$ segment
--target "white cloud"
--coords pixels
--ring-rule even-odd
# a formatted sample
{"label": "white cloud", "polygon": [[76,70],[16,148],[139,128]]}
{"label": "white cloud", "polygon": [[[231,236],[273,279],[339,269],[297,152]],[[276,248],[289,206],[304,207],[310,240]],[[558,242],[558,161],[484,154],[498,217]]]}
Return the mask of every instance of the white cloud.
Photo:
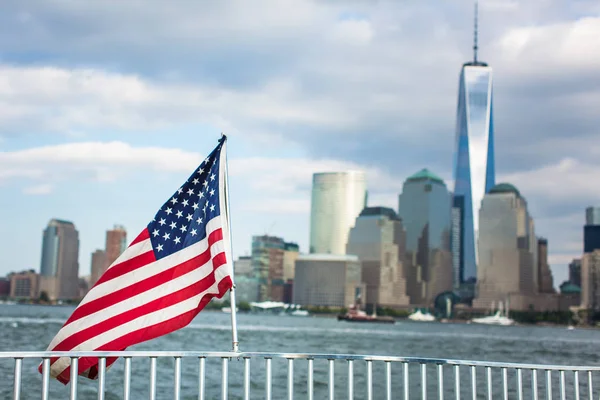
{"label": "white cloud", "polygon": [[575,198],[586,199],[596,199],[600,198],[600,185],[596,184],[597,180],[600,175],[600,162],[593,164],[584,163],[575,159],[565,158],[556,163],[532,170],[519,172],[503,176],[501,180],[515,184],[523,193],[526,198],[535,196],[537,198],[556,201],[561,200],[567,200]]}
{"label": "white cloud", "polygon": [[53,186],[50,184],[41,184],[34,186],[29,186],[22,191],[26,194],[37,195],[43,195],[48,194],[52,192]]}
{"label": "white cloud", "polygon": [[338,43],[352,45],[366,45],[370,43],[374,36],[374,31],[370,22],[366,20],[359,20],[351,19],[349,20],[343,20],[336,23],[333,28],[332,33],[332,39]]}

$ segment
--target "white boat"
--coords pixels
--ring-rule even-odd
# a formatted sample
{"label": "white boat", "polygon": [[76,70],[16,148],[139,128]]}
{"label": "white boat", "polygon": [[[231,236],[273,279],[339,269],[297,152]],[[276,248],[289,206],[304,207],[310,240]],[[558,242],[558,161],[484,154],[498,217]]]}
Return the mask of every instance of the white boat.
{"label": "white boat", "polygon": [[500,302],[498,310],[492,315],[486,316],[487,317],[473,318],[471,321],[475,323],[493,325],[497,325],[508,326],[512,325],[516,322],[508,317],[508,305],[507,310],[503,310],[502,302]]}
{"label": "white boat", "polygon": [[408,316],[408,320],[409,319],[413,321],[426,322],[431,322],[437,320],[434,316],[429,313],[424,313],[419,309],[415,312],[414,312]]}
{"label": "white boat", "polygon": [[[231,310],[232,311],[231,307],[224,307],[220,310],[222,310],[222,312],[226,313],[231,314]],[[239,311],[239,308],[236,307],[236,312]]]}
{"label": "white boat", "polygon": [[298,309],[291,312],[290,315],[295,316],[309,316],[309,312],[306,310],[302,310]]}

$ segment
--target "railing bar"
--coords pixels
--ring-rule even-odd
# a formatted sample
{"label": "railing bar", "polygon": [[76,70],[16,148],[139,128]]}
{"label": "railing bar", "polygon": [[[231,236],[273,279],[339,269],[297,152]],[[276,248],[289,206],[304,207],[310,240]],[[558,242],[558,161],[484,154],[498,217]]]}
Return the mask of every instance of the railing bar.
{"label": "railing bar", "polygon": [[579,373],[580,372],[576,371],[574,373],[574,386],[575,400],[580,400],[579,380]]}
{"label": "railing bar", "polygon": [[227,400],[228,398],[228,358],[223,357],[222,360],[222,373],[221,392],[221,396],[222,400]]}
{"label": "railing bar", "polygon": [[566,371],[562,370],[560,372],[560,384],[561,396],[561,400],[566,400],[566,393],[565,376],[565,372]]}
{"label": "railing bar", "polygon": [[14,374],[13,397],[14,400],[19,400],[21,396],[21,391],[22,369],[22,365],[23,359],[21,358],[15,358]]}
{"label": "railing bar", "polygon": [[508,372],[507,368],[502,368],[503,391],[503,398],[504,400],[508,400]]}
{"label": "railing bar", "polygon": [[198,384],[199,390],[198,395],[198,399],[200,400],[204,400],[205,398],[205,364],[206,358],[204,357],[200,357],[199,360],[199,365]]}
{"label": "railing bar", "polygon": [[266,358],[266,378],[265,399],[267,400],[271,400],[272,396],[272,367],[271,363],[272,359],[270,358]]}
{"label": "railing bar", "polygon": [[538,400],[538,386],[537,375],[537,371],[538,370],[534,369],[532,371],[532,396],[533,400]]}
{"label": "railing bar", "polygon": [[102,357],[101,357],[97,360],[99,361],[98,366],[98,397],[97,395],[98,400],[104,400],[105,396],[105,382],[106,362],[106,358]]}
{"label": "railing bar", "polygon": [[427,372],[425,363],[421,363],[421,396],[422,400],[426,400],[427,398],[427,376],[426,374]]}
{"label": "railing bar", "polygon": [[367,400],[372,400],[373,398],[372,385],[372,361],[368,360],[367,363]]}
{"label": "railing bar", "polygon": [[174,391],[173,398],[174,400],[178,400],[180,399],[181,389],[181,357],[175,357],[174,374]]}
{"label": "railing bar", "polygon": [[130,357],[125,357],[124,376],[124,377],[123,400],[130,400],[131,378],[131,366],[132,358]]}
{"label": "railing bar", "polygon": [[473,400],[477,400],[477,391],[476,372],[476,368],[475,366],[471,366],[470,371],[471,369],[471,378],[472,394],[472,398]]}
{"label": "railing bar", "polygon": [[313,400],[314,398],[314,388],[313,371],[314,373],[313,362],[314,361],[312,358],[308,360],[308,400]]}
{"label": "railing bar", "polygon": [[288,359],[288,400],[293,400],[294,394],[294,372],[293,367],[294,367],[293,363],[293,359]]}
{"label": "railing bar", "polygon": [[460,367],[459,365],[455,365],[454,369],[455,373],[455,398],[456,400],[460,400],[461,399],[460,390]]}
{"label": "railing bar", "polygon": [[334,369],[334,361],[335,360],[332,359],[328,360],[329,366],[329,385],[328,383],[329,391],[329,398],[330,400],[334,400],[335,394]]}
{"label": "railing bar", "polygon": [[392,377],[391,362],[387,361],[386,362],[386,396],[387,400],[391,400],[392,398]]}
{"label": "railing bar", "polygon": [[593,384],[592,371],[588,371],[588,398],[589,400],[593,400]]}
{"label": "railing bar", "polygon": [[156,378],[157,362],[157,358],[155,357],[151,357],[150,360],[151,364],[150,373],[150,400],[156,400]]}
{"label": "railing bar", "polygon": [[49,391],[50,369],[50,359],[48,358],[44,358],[42,364],[42,372],[43,376],[42,385],[42,400],[49,400]]}
{"label": "railing bar", "polygon": [[491,367],[486,367],[487,385],[487,398],[488,400],[492,400],[492,374]]}
{"label": "railing bar", "polygon": [[443,400],[444,396],[444,391],[443,372],[443,365],[439,363],[437,367],[438,371],[438,398],[439,400]]}
{"label": "railing bar", "polygon": [[76,400],[77,398],[78,373],[78,358],[76,357],[72,357],[71,359],[70,370],[70,400]]}
{"label": "railing bar", "polygon": [[354,361],[352,360],[348,360],[348,398],[349,400],[353,400],[354,396],[353,394],[354,392],[354,381],[353,377],[354,377],[353,369],[353,365]]}
{"label": "railing bar", "polygon": [[250,357],[244,358],[244,400],[250,400],[250,358],[248,358]]}
{"label": "railing bar", "polygon": [[546,373],[546,399],[548,400],[552,400],[552,374],[550,370],[547,370]]}
{"label": "railing bar", "polygon": [[404,396],[404,400],[409,400],[409,365],[406,361],[403,364],[403,382]]}
{"label": "railing bar", "polygon": [[518,400],[523,400],[523,384],[522,369],[518,368],[517,371],[517,388]]}

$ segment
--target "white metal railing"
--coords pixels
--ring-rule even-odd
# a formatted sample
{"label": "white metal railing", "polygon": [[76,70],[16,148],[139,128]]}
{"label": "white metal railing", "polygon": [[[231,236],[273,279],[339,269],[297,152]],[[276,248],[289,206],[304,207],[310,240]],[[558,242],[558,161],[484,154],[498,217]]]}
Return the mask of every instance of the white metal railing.
{"label": "white metal railing", "polygon": [[[319,354],[236,352],[176,352],[136,351],[112,352],[0,352],[0,361],[14,360],[13,399],[22,399],[22,386],[23,360],[30,359],[42,363],[41,399],[49,400],[50,357],[71,357],[69,393],[72,400],[78,399],[78,357],[99,357],[97,400],[104,400],[106,388],[106,357],[120,357],[124,358],[123,377],[123,400],[138,399],[137,393],[132,393],[132,359],[149,359],[149,399],[157,400],[157,359],[168,358],[174,361],[171,399],[180,400],[182,384],[182,360],[195,359],[199,369],[197,379],[197,395],[199,400],[207,399],[206,360],[221,360],[220,397],[225,400],[230,397],[229,389],[231,385],[229,367],[233,361],[243,365],[243,374],[234,374],[234,380],[241,380],[239,398],[251,399],[251,373],[257,374],[260,370],[251,368],[251,361],[258,360],[264,363],[264,397],[269,400],[273,397],[273,360],[287,362],[287,370],[279,369],[275,372],[287,387],[287,399],[293,400],[295,392],[311,400],[315,398],[315,363],[325,366],[327,391],[320,398],[327,397],[332,400],[340,391],[340,385],[336,385],[336,376],[345,381],[344,397],[374,399],[373,366],[384,367],[384,378],[378,381],[382,389],[376,398],[402,398],[406,400],[413,398],[466,399],[491,398],[509,400],[509,392],[512,398],[550,399],[557,398],[564,400],[568,398],[577,400],[581,398],[594,399],[593,374],[600,372],[600,366],[570,366],[507,363],[407,357],[353,355],[349,354]],[[355,374],[359,364],[365,367],[366,377],[360,377],[365,386],[358,392]],[[294,373],[304,368],[306,373],[306,381],[302,385],[304,390],[297,390],[298,383]],[[346,363],[346,374],[336,374],[335,362]],[[553,381],[558,384],[558,391],[553,393]],[[399,365],[399,370],[393,371],[393,365]],[[573,384],[567,386],[567,379]],[[411,369],[411,364],[419,367]],[[297,365],[301,360],[304,366]]]}

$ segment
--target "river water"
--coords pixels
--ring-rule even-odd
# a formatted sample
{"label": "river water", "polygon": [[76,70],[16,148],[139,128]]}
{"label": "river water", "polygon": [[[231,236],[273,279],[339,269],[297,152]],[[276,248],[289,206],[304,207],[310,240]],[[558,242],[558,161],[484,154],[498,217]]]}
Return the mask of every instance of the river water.
{"label": "river water", "polygon": [[[240,314],[237,319],[241,351],[368,354],[570,365],[600,365],[600,331],[580,329],[568,330],[564,327],[543,327],[527,326],[505,327],[457,324],[398,322],[394,324],[360,324],[344,322],[331,318]],[[0,305],[0,351],[43,351],[74,308],[26,305]],[[231,347],[230,316],[221,312],[203,311],[188,327],[150,342],[138,345],[128,350],[228,351]],[[25,360],[23,366],[22,399],[40,398],[42,376],[37,371],[38,360]],[[148,398],[149,360],[134,360],[132,366],[132,399]],[[184,359],[182,366],[182,399],[197,399],[198,383],[198,359]],[[161,358],[158,363],[158,399],[170,399],[173,392],[173,360]],[[208,399],[220,398],[221,360],[206,360],[206,386]],[[123,360],[119,360],[107,373],[106,399],[118,399],[122,397]],[[273,360],[273,399],[285,398],[287,391],[287,366],[285,360]],[[10,398],[12,391],[14,360],[0,359],[0,399]],[[252,398],[264,398],[265,373],[263,360],[252,360],[251,387]],[[315,399],[327,398],[327,361],[315,360]],[[243,362],[235,359],[230,362],[230,398],[241,398]],[[307,361],[295,361],[295,398],[306,398]],[[336,394],[338,398],[347,398],[347,362],[340,360],[335,362]],[[385,364],[373,363],[374,399],[384,398],[385,380]],[[365,362],[354,362],[355,398],[365,398]],[[97,399],[97,382],[80,377],[78,394],[81,399]],[[410,369],[411,386],[410,398],[421,398],[419,365],[412,365]],[[392,371],[394,398],[402,397],[402,367],[394,363]],[[435,366],[429,366],[427,377],[429,398],[437,398],[437,374]],[[69,387],[51,380],[51,399],[68,399]],[[463,367],[461,386],[463,398],[471,398],[469,369]],[[445,366],[445,390],[448,396],[454,393],[454,371]],[[485,371],[477,369],[478,398],[485,398]],[[509,374],[510,397],[515,399],[516,373],[512,370]],[[545,375],[542,370],[538,376],[541,398],[545,398]],[[557,372],[552,378],[554,398],[559,398],[559,376]],[[501,375],[496,371],[492,381],[499,386],[493,390],[500,399]],[[587,376],[581,375],[581,393],[587,395]],[[530,385],[530,373],[524,373],[524,385]],[[600,376],[594,375],[596,389],[600,389]],[[574,398],[571,386],[566,393],[568,398]],[[525,390],[525,398],[530,398],[531,387]],[[573,377],[569,373],[567,383],[572,385]]]}

